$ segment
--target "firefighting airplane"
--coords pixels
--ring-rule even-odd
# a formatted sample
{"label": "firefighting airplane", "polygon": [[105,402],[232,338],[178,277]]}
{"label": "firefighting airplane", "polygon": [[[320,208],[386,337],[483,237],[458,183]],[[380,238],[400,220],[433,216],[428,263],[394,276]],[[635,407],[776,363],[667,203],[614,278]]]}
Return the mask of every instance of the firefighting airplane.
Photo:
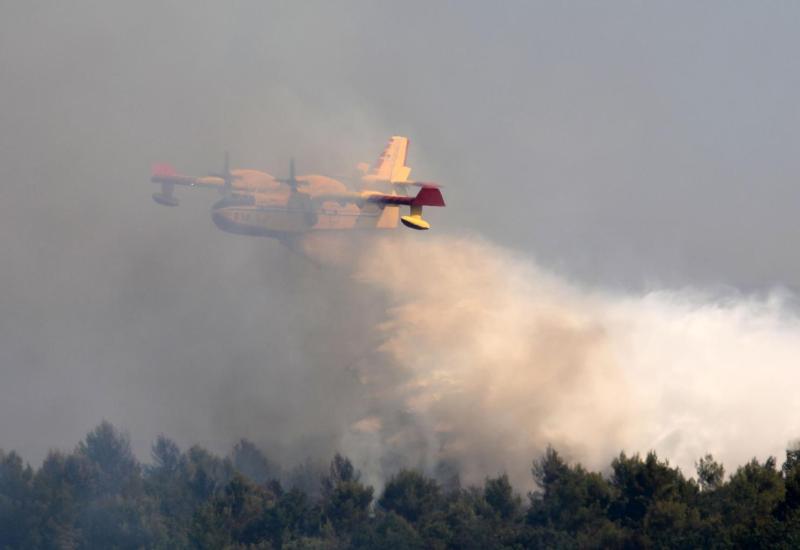
{"label": "firefighting airplane", "polygon": [[[408,177],[411,169],[405,165],[409,141],[407,137],[393,136],[372,169],[364,163],[358,166],[362,174],[356,190],[350,190],[342,183],[332,178],[320,175],[295,176],[294,160],[290,162],[289,177],[284,179],[276,178],[264,172],[248,169],[230,169],[226,153],[223,172],[200,177],[195,177],[178,174],[172,166],[163,163],[153,166],[152,182],[161,184],[161,191],[153,194],[155,202],[167,206],[178,206],[178,200],[174,193],[175,186],[217,188],[224,197],[212,206],[212,219],[221,230],[236,234],[273,237],[289,245],[294,238],[309,232],[396,228],[399,220],[407,227],[418,230],[427,230],[431,226],[422,216],[422,206],[444,207],[445,203],[439,186],[433,183],[410,181]],[[409,206],[409,214],[400,216],[399,208]],[[419,189],[415,196],[410,196],[407,190],[413,186]]]}

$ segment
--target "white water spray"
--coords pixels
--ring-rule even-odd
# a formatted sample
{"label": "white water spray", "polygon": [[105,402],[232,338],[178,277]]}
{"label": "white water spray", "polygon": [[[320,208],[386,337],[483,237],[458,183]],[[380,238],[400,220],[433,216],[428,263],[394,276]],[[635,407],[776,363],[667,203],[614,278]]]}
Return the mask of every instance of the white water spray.
{"label": "white water spray", "polygon": [[465,482],[480,482],[484,476],[506,471],[519,486],[531,486],[530,464],[548,444],[592,468],[604,468],[618,451],[643,452],[653,449],[691,475],[695,461],[709,451],[730,470],[754,456],[782,455],[785,446],[800,435],[800,401],[795,372],[800,359],[800,320],[785,306],[786,296],[716,298],[689,290],[626,295],[583,289],[541,269],[529,260],[477,239],[428,236],[424,239],[402,238],[379,241],[360,262],[356,278],[386,293],[391,305],[379,330],[383,340],[377,357],[359,363],[358,369],[369,396],[368,415],[356,422],[343,440],[344,451],[352,455],[370,477],[379,480],[399,464],[433,470],[443,462],[457,466]]}

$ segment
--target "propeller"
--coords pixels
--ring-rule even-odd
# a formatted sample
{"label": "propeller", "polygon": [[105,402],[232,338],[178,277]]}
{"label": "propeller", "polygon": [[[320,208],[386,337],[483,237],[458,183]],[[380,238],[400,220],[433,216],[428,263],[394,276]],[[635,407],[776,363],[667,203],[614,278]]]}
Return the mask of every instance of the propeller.
{"label": "propeller", "polygon": [[223,181],[223,186],[220,193],[225,196],[229,196],[233,189],[233,181],[237,177],[230,172],[229,152],[225,150],[224,157],[224,165],[222,173],[213,173],[212,176],[221,178]]}
{"label": "propeller", "polygon": [[295,170],[295,162],[294,158],[291,158],[289,168],[289,178],[276,178],[276,182],[282,183],[288,185],[293,192],[296,192],[300,183],[305,183],[296,179]]}
{"label": "propeller", "polygon": [[299,191],[298,186],[306,182],[296,179],[295,160],[291,157],[289,167],[289,178],[275,178],[277,182],[285,184],[290,188],[291,192],[287,205],[291,209],[298,209],[304,211],[303,215],[305,223],[308,227],[314,226],[317,222],[317,214],[313,211],[313,207],[310,195]]}

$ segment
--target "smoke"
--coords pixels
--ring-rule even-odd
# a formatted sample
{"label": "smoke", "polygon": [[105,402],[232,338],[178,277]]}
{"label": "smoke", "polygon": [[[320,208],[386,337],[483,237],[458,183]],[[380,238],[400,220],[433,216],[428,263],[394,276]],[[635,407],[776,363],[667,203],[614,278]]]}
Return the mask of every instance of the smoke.
{"label": "smoke", "polygon": [[457,470],[465,482],[479,482],[483,476],[505,471],[520,486],[531,486],[530,461],[551,444],[570,458],[600,469],[619,451],[644,452],[653,449],[691,475],[695,460],[709,451],[731,468],[756,455],[780,455],[787,444],[800,434],[800,401],[790,382],[800,350],[800,325],[783,296],[715,296],[690,290],[621,294],[583,288],[537,266],[534,261],[475,238],[427,236],[423,238],[395,238],[379,240],[360,258],[353,282],[373,287],[388,300],[383,321],[371,330],[378,340],[373,353],[354,364],[363,391],[362,416],[353,422],[340,444],[376,484],[400,466],[420,467],[434,473],[444,465]]}
{"label": "smoke", "polygon": [[5,3],[0,20],[0,176],[0,445],[39,463],[51,447],[67,449],[103,418],[129,431],[138,456],[145,459],[158,433],[225,453],[239,437],[249,437],[284,465],[345,451],[376,481],[403,465],[457,468],[470,480],[504,469],[529,483],[528,463],[548,442],[584,462],[601,465],[616,451],[655,449],[687,469],[707,450],[734,466],[754,454],[778,453],[798,433],[791,380],[798,325],[785,296],[706,295],[695,290],[613,293],[572,283],[524,258],[485,242],[426,234],[380,243],[317,243],[321,264],[349,255],[358,266],[355,275],[310,264],[272,241],[231,236],[215,229],[207,213],[215,195],[181,192],[182,207],[164,210],[151,202],[147,167],[164,160],[193,175],[219,170],[226,149],[236,167],[266,169],[285,176],[289,157],[296,156],[300,173],[348,174],[354,162],[373,159],[391,133],[411,136],[414,175],[448,184],[448,209],[430,213],[437,231],[473,226],[480,211],[482,233],[496,242],[526,250],[586,281],[635,287],[654,275],[674,286],[724,282],[743,288],[798,287],[800,262],[791,245],[799,230],[797,164],[797,10],[779,13],[746,5],[720,10],[671,7],[521,5],[500,9],[411,3],[399,12],[391,3],[244,3],[202,6],[181,0],[168,3]]}

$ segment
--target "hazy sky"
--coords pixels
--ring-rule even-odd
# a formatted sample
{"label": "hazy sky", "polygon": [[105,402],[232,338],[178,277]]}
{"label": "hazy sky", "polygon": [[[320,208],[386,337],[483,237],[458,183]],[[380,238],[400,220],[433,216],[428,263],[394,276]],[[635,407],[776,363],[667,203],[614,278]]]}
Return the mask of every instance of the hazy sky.
{"label": "hazy sky", "polygon": [[[0,444],[38,461],[49,446],[70,446],[103,417],[129,428],[139,449],[146,447],[154,425],[185,441],[203,441],[214,429],[236,430],[247,412],[251,371],[235,365],[272,361],[290,384],[306,387],[291,366],[308,361],[305,338],[346,339],[352,326],[332,335],[318,307],[334,316],[340,304],[326,301],[325,284],[296,277],[300,261],[273,241],[225,235],[214,227],[207,212],[214,194],[181,193],[181,208],[163,209],[150,200],[149,164],[167,160],[190,174],[219,169],[227,148],[235,165],[286,174],[289,156],[296,156],[299,170],[346,175],[359,160],[373,161],[390,134],[410,135],[412,176],[444,183],[448,208],[429,214],[435,232],[475,232],[502,246],[515,248],[587,284],[623,288],[725,285],[743,289],[800,288],[800,257],[797,252],[800,149],[800,5],[795,3],[715,2],[273,2],[4,2],[0,4]],[[244,424],[277,422],[275,414],[301,414],[279,399]],[[330,420],[322,410],[306,420],[310,426]],[[223,394],[237,402],[217,411]]]}

